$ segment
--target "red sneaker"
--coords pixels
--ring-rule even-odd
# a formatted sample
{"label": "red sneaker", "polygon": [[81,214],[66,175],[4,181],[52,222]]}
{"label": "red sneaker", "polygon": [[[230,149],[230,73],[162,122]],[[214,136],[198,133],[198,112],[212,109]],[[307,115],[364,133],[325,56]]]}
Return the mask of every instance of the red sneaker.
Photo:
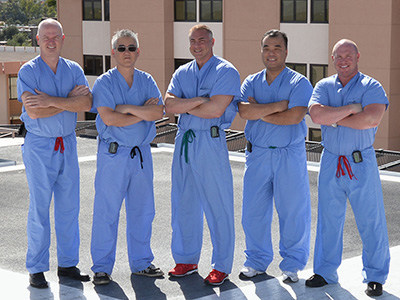
{"label": "red sneaker", "polygon": [[225,273],[219,271],[215,269],[213,269],[205,279],[205,283],[212,285],[220,285],[227,279],[229,275]]}
{"label": "red sneaker", "polygon": [[171,276],[177,277],[181,277],[192,274],[198,271],[198,265],[196,264],[176,264],[175,268],[171,269],[168,274]]}

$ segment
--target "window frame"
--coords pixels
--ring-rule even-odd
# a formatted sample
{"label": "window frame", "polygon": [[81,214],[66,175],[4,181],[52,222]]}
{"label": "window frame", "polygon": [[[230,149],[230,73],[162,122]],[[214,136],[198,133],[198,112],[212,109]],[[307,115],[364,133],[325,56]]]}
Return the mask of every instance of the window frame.
{"label": "window frame", "polygon": [[[82,0],[82,20],[85,21],[102,21],[103,19],[103,4],[102,0]],[[85,3],[91,3],[91,8],[92,18],[86,18],[85,15]],[[95,12],[94,3],[96,2],[100,2],[100,19],[94,17],[94,10]]]}
{"label": "window frame", "polygon": [[296,4],[297,0],[289,0],[292,1],[293,3],[293,20],[291,21],[283,21],[283,2],[288,0],[281,0],[280,3],[280,23],[300,23],[305,24],[303,23],[308,23],[308,1],[310,0],[301,0],[306,2],[306,14],[304,22],[302,19],[301,21],[297,20],[296,15]]}
{"label": "window frame", "polygon": [[[8,100],[15,101],[13,100],[18,100],[17,83],[17,81],[18,75],[14,74],[10,74],[9,76],[8,74]],[[15,78],[15,85],[12,85],[12,78]],[[14,92],[12,91],[12,87],[16,87],[15,88]],[[15,91],[15,96],[14,94]],[[16,97],[11,97],[14,96]]]}
{"label": "window frame", "polygon": [[[223,0],[199,0],[199,21],[202,22],[207,22],[211,23],[216,22],[214,23],[219,23],[223,22]],[[210,1],[211,7],[211,19],[203,19],[202,16],[202,2],[205,1]],[[221,19],[216,20],[214,16],[214,3],[216,2],[221,2]]]}
{"label": "window frame", "polygon": [[[296,63],[286,62],[286,66],[291,69],[301,74],[306,77],[307,77],[307,65],[309,64],[305,63]],[[294,66],[292,67],[300,66],[305,68],[305,74],[304,74],[301,72],[300,72],[294,68],[291,67]]]}
{"label": "window frame", "polygon": [[[197,0],[176,0],[174,2],[174,22],[196,22],[197,20]],[[184,20],[177,20],[176,5],[176,4],[177,1],[182,2],[184,2],[184,13],[185,17]],[[195,14],[194,20],[190,19],[189,21],[188,18],[187,3],[188,1],[192,2],[194,1],[195,3],[195,7],[194,16]]]}
{"label": "window frame", "polygon": [[[316,83],[320,80],[324,78],[328,77],[328,65],[326,64],[310,64],[309,69],[309,75],[310,73],[309,79],[311,84],[315,87]],[[323,70],[324,76],[322,78],[317,81],[314,82],[313,74],[312,69],[314,66],[317,67],[324,67],[324,72]]]}
{"label": "window frame", "polygon": [[[86,76],[99,76],[104,73],[104,68],[103,55],[93,55],[87,54],[89,55],[84,54],[83,57],[84,72]],[[90,59],[88,58],[96,59],[100,62],[101,66],[100,69],[102,70],[97,70],[96,65],[96,63],[94,63],[97,60],[93,60],[94,66],[93,67],[94,73],[88,73],[88,71],[87,67],[88,63],[87,59]],[[97,71],[99,72],[96,72]]]}
{"label": "window frame", "polygon": [[[311,17],[310,19],[310,23],[319,24],[325,24],[329,23],[329,0],[311,0],[311,9],[310,13]],[[314,21],[314,5],[313,5],[315,1],[323,1],[324,3],[324,8],[325,6],[324,13],[324,18],[325,20],[321,22],[322,21]]]}

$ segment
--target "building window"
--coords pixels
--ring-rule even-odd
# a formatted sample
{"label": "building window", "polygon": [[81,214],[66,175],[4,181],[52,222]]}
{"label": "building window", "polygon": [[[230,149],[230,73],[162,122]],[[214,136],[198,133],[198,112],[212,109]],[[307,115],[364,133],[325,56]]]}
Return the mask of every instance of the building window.
{"label": "building window", "polygon": [[196,0],[175,0],[175,21],[191,21],[195,22],[196,20]]}
{"label": "building window", "polygon": [[281,0],[281,23],[307,23],[307,0]]}
{"label": "building window", "polygon": [[109,5],[110,0],[104,0],[104,21],[110,21],[110,3]]}
{"label": "building window", "polygon": [[179,68],[180,66],[185,64],[193,60],[194,59],[174,59],[174,62],[175,70]]}
{"label": "building window", "polygon": [[322,140],[321,129],[317,128],[309,128],[309,141],[321,142]]}
{"label": "building window", "polygon": [[9,80],[8,84],[9,88],[9,100],[17,100],[17,75],[9,75]]}
{"label": "building window", "polygon": [[102,74],[103,72],[103,56],[99,55],[84,55],[84,71],[86,75],[91,75],[98,76]]}
{"label": "building window", "polygon": [[298,72],[303,75],[307,77],[307,64],[291,63],[286,63],[286,66],[297,72]]}
{"label": "building window", "polygon": [[310,67],[310,81],[313,86],[315,86],[317,82],[326,77],[327,77],[328,65],[323,65],[311,64]]}
{"label": "building window", "polygon": [[101,21],[102,19],[102,13],[101,0],[83,0],[83,20],[88,21]]}
{"label": "building window", "polygon": [[105,58],[105,68],[104,72],[106,72],[111,69],[111,57],[108,55],[106,55]]}
{"label": "building window", "polygon": [[329,0],[311,0],[311,23],[328,23],[329,15]]}
{"label": "building window", "polygon": [[222,22],[222,0],[200,0],[200,21],[203,22]]}

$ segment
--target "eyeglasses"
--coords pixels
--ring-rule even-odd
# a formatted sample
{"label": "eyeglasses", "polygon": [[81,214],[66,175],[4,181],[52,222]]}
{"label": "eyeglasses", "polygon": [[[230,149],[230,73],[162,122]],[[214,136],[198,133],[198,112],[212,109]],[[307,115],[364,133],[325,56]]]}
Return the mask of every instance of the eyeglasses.
{"label": "eyeglasses", "polygon": [[135,52],[137,49],[138,48],[134,45],[124,46],[126,45],[120,45],[117,47],[117,51],[123,53],[121,52],[125,52],[128,49],[129,52]]}

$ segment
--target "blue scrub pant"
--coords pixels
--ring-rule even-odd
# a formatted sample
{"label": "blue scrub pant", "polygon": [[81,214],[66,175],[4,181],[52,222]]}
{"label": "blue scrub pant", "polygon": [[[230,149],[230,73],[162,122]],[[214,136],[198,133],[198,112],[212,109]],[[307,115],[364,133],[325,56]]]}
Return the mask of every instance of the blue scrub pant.
{"label": "blue scrub pant", "polygon": [[26,261],[26,266],[30,274],[49,271],[50,224],[49,211],[52,196],[54,192],[54,217],[57,242],[57,251],[58,265],[62,267],[76,266],[79,261],[79,225],[78,221],[79,211],[79,167],[77,153],[75,133],[62,138],[65,149],[61,154],[61,148],[55,151],[56,138],[41,137],[28,132],[22,147],[22,151],[29,189],[29,196],[30,200],[27,225],[28,247]]}
{"label": "blue scrub pant", "polygon": [[311,218],[309,184],[306,159],[306,155],[304,143],[287,147],[273,149],[254,146],[251,153],[246,150],[246,164],[244,177],[242,223],[246,238],[246,261],[244,265],[259,271],[265,271],[273,259],[273,250],[271,236],[271,226],[273,214],[273,198],[279,219],[280,239],[279,247],[282,260],[279,267],[283,271],[296,272],[304,268],[309,257],[310,239],[310,226]]}
{"label": "blue scrub pant", "polygon": [[216,138],[210,137],[210,130],[203,131],[195,130],[195,136],[192,143],[188,143],[188,162],[185,161],[185,154],[180,152],[184,131],[179,130],[175,142],[175,149],[172,167],[172,190],[171,194],[172,206],[172,253],[176,263],[191,264],[197,264],[200,257],[203,233],[203,211],[206,217],[213,245],[212,262],[212,267],[217,270],[229,274],[232,270],[234,247],[234,220],[233,197],[233,181],[224,131],[220,130],[220,136]]}
{"label": "blue scrub pant", "polygon": [[346,156],[356,177],[351,180],[344,166],[345,174],[337,178],[336,173],[339,156],[324,150],[321,159],[318,188],[319,198],[317,232],[314,259],[314,272],[322,276],[329,283],[338,283],[337,269],[341,265],[343,244],[343,229],[345,218],[347,199],[349,199],[363,244],[362,258],[364,282],[374,281],[384,284],[388,274],[390,258],[388,238],[382,191],[374,148],[372,147],[362,151],[363,163],[354,163],[351,155]]}
{"label": "blue scrub pant", "polygon": [[119,146],[116,155],[108,152],[109,144],[100,139],[97,156],[97,168],[95,180],[95,192],[91,247],[91,252],[93,264],[92,272],[105,272],[111,275],[115,261],[119,216],[122,203],[125,198],[126,216],[127,221],[126,230],[129,264],[132,272],[144,270],[150,265],[154,258],[150,245],[153,219],[155,215],[153,181],[153,165],[150,145],[139,146],[143,159],[143,170],[141,167],[140,156],[137,150],[133,159],[131,155],[131,148]]}

